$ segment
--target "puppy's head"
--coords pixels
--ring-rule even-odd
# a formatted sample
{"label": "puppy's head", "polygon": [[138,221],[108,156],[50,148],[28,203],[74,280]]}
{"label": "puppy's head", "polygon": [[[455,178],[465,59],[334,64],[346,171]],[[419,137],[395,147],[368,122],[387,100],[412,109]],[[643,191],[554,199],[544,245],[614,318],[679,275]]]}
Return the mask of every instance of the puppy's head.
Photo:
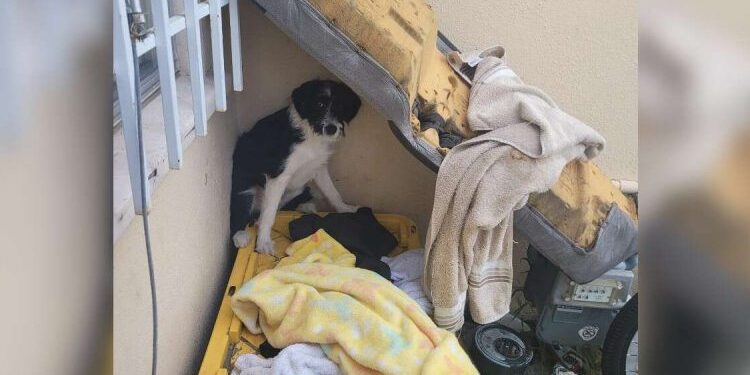
{"label": "puppy's head", "polygon": [[329,80],[315,80],[304,83],[292,92],[292,104],[301,120],[305,120],[315,134],[333,138],[337,138],[344,135],[344,128],[356,115],[361,105],[359,97],[347,86],[341,83]]}

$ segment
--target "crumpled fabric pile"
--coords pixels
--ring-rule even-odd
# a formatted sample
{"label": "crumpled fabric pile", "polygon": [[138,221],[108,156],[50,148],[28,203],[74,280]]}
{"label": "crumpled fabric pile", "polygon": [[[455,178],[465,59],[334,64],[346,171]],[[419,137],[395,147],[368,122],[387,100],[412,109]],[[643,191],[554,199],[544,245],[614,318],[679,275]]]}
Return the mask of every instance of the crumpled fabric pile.
{"label": "crumpled fabric pile", "polygon": [[254,354],[246,354],[239,357],[236,361],[233,369],[230,375],[337,375],[341,374],[340,370],[336,363],[327,358],[321,346],[314,344],[301,343],[291,345],[285,348],[274,358],[266,359]]}
{"label": "crumpled fabric pile", "polygon": [[[262,272],[241,286],[232,297],[231,302],[234,313],[252,334],[262,333],[273,347],[284,348],[297,343],[320,344],[327,357],[335,363],[347,374],[371,374],[375,372],[387,374],[477,374],[477,371],[453,334],[437,327],[414,300],[388,280],[372,272],[351,266],[351,253],[322,229],[312,235],[291,245],[286,254],[299,263],[286,264]],[[312,249],[318,249],[326,254],[320,255]],[[294,256],[298,252],[305,252],[300,256]]]}

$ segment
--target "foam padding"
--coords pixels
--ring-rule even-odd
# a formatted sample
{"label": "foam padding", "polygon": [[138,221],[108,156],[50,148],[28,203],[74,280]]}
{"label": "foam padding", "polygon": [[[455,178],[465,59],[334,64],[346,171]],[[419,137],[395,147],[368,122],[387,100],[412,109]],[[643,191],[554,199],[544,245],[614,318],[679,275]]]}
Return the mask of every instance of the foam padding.
{"label": "foam padding", "polygon": [[599,167],[593,163],[574,160],[564,168],[559,179],[548,192],[532,195],[529,199],[529,205],[536,209],[559,231],[582,248],[590,248],[596,241],[599,230],[614,203],[631,218],[634,223],[638,222],[637,208],[634,201],[621,193]]}
{"label": "foam padding", "polygon": [[[430,6],[421,0],[364,0],[360,1],[338,0],[308,0],[333,25],[340,30],[360,48],[380,64],[399,84],[407,94],[410,107],[418,97],[433,108],[444,118],[455,124],[454,129],[466,136],[471,135],[466,120],[466,110],[468,106],[469,86],[459,78],[449,65],[445,56],[437,49],[437,27],[434,14]],[[418,121],[412,121],[415,131],[419,132]]]}

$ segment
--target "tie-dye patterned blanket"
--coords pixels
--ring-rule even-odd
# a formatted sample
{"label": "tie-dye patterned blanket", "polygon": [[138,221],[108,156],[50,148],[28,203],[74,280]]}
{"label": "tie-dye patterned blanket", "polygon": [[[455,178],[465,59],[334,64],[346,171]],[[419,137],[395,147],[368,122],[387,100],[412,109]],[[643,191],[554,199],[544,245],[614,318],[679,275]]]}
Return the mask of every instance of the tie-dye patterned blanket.
{"label": "tie-dye patterned blanket", "polygon": [[293,243],[287,250],[288,258],[273,269],[262,272],[244,284],[232,297],[232,308],[251,333],[263,333],[273,347],[282,348],[295,343],[320,343],[329,358],[336,362],[346,374],[478,374],[454,335],[437,327],[415,302],[389,281],[370,271],[353,267],[353,256],[325,232],[321,230],[307,238]]}

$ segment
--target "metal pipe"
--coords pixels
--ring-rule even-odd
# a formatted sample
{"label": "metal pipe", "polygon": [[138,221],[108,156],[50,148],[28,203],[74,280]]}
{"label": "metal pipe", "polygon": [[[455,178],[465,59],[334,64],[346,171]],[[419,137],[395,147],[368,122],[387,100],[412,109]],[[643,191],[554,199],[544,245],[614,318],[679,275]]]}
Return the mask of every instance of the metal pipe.
{"label": "metal pipe", "polygon": [[[150,31],[146,27],[146,22],[145,15],[142,11],[140,0],[127,0],[128,8],[129,6],[128,16],[130,24],[130,30],[131,38],[137,41],[143,40]],[[137,59],[137,55],[134,54],[134,59]]]}
{"label": "metal pipe", "polygon": [[141,0],[127,0],[127,2],[129,9],[129,13],[142,13],[142,7],[140,1]]}
{"label": "metal pipe", "polygon": [[129,0],[131,8],[128,16],[130,24],[132,58],[133,68],[133,85],[135,92],[137,137],[138,141],[139,167],[141,198],[142,216],[148,268],[152,308],[152,352],[151,375],[157,375],[158,353],[158,316],[155,275],[150,237],[147,203],[147,179],[145,175],[145,154],[142,124],[142,113],[140,86],[140,76],[139,61],[136,49],[136,41],[142,39],[148,32],[145,26],[145,18],[142,12],[139,0]]}
{"label": "metal pipe", "polygon": [[621,179],[611,179],[612,183],[620,190],[625,194],[634,194],[638,193],[638,182],[629,180]]}

